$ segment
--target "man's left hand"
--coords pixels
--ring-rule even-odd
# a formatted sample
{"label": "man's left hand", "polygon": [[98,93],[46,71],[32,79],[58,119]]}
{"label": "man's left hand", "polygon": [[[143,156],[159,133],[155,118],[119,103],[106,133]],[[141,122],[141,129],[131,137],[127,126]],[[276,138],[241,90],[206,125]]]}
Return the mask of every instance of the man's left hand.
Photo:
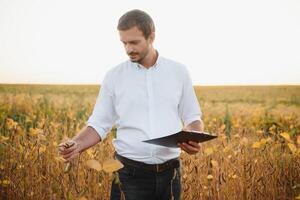
{"label": "man's left hand", "polygon": [[190,141],[186,143],[185,142],[176,144],[183,150],[189,154],[194,154],[198,153],[201,149],[201,148],[200,144],[192,141]]}
{"label": "man's left hand", "polygon": [[[198,153],[201,149],[201,145],[198,143],[191,141],[186,142],[188,143],[182,142],[184,143],[179,143],[176,145],[189,154],[194,154]],[[188,131],[192,131],[192,130],[201,132],[202,131],[204,130],[204,124],[202,120],[197,120],[187,125],[187,126],[183,128],[183,130]]]}

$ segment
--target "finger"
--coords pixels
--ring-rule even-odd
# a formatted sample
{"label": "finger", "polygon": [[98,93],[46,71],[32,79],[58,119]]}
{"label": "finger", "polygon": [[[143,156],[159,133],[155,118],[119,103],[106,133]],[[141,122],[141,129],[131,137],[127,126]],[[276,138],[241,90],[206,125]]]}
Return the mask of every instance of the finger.
{"label": "finger", "polygon": [[194,154],[198,152],[199,151],[194,151],[188,148],[189,145],[185,144],[187,143],[178,143],[178,146],[187,153],[190,154]]}
{"label": "finger", "polygon": [[76,143],[76,142],[72,140],[68,140],[70,141],[63,142],[58,145],[58,147],[70,148],[71,147],[75,145]]}
{"label": "finger", "polygon": [[200,150],[186,143],[181,144],[190,152],[192,153],[196,153]]}
{"label": "finger", "polygon": [[58,147],[67,148],[69,146],[65,143],[67,142],[62,142],[64,143],[60,143],[60,144],[56,146]]}
{"label": "finger", "polygon": [[64,147],[65,146],[65,142],[63,142],[57,145],[59,147]]}
{"label": "finger", "polygon": [[188,144],[189,146],[194,148],[194,150],[197,150],[195,151],[200,152],[201,148],[201,147],[198,143],[192,142],[188,142]]}
{"label": "finger", "polygon": [[197,144],[196,143],[195,147],[193,143],[192,145],[188,143],[184,143],[185,146],[189,149],[199,151],[199,147],[201,147]]}
{"label": "finger", "polygon": [[73,155],[79,152],[75,151],[72,151],[72,152],[65,154],[62,155],[64,159],[67,159]]}
{"label": "finger", "polygon": [[189,141],[188,144],[198,149],[200,149],[200,147],[199,143],[193,141]]}
{"label": "finger", "polygon": [[76,153],[72,155],[66,159],[66,162],[69,162],[75,158],[80,154],[78,153]]}
{"label": "finger", "polygon": [[61,146],[58,148],[59,152],[62,152],[66,149],[62,146]]}
{"label": "finger", "polygon": [[60,147],[59,150],[59,154],[62,155],[66,154],[67,153],[67,149],[63,147]]}
{"label": "finger", "polygon": [[75,146],[73,146],[69,148],[66,149],[66,148],[62,151],[61,152],[62,155],[65,155],[72,152],[77,149],[77,148],[76,144]]}
{"label": "finger", "polygon": [[71,140],[66,142],[61,143],[58,145],[58,149],[61,154],[65,154],[70,152],[74,150],[76,148],[76,144],[78,144],[74,141]]}
{"label": "finger", "polygon": [[186,152],[190,154],[191,153],[183,144],[179,144],[179,147]]}
{"label": "finger", "polygon": [[198,149],[197,148],[186,143],[183,143],[183,144],[185,147],[186,148],[190,151],[193,152],[197,152],[200,150]]}

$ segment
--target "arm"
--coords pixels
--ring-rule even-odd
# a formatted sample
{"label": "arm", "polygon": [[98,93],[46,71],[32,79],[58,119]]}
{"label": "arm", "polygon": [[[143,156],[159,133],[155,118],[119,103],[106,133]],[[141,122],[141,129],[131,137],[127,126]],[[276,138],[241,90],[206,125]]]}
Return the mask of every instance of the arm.
{"label": "arm", "polygon": [[[178,146],[183,150],[189,154],[194,154],[198,153],[201,149],[201,147],[198,143],[191,141],[187,142],[189,143],[178,143]],[[189,124],[184,128],[184,130],[191,131],[197,131],[202,132],[204,129],[204,124],[202,120],[196,120]]]}
{"label": "arm", "polygon": [[201,132],[204,131],[204,124],[202,120],[196,120],[198,121],[194,121],[186,126],[184,129],[184,130],[193,131],[197,131]]}
{"label": "arm", "polygon": [[116,118],[116,115],[113,103],[113,91],[112,86],[111,79],[109,74],[107,74],[104,79],[101,86],[101,90],[97,98],[92,115],[89,118],[87,122],[85,127],[74,137],[70,140],[66,142],[61,143],[59,146],[59,152],[67,162],[70,161],[78,155],[83,151],[93,146],[105,138],[110,131],[113,125]]}
{"label": "arm", "polygon": [[[204,125],[201,119],[201,115],[202,115],[201,111],[196,94],[193,87],[191,79],[187,70],[185,69],[182,74],[184,76],[182,96],[179,105],[179,114],[185,126],[183,130],[193,131],[192,130],[196,131],[200,131],[200,132],[204,130]],[[189,154],[194,154],[199,152],[201,148],[199,144],[191,141],[187,142],[189,143],[178,143],[178,147],[179,147],[183,150]]]}
{"label": "arm", "polygon": [[[72,139],[60,144],[59,147],[59,151],[60,153],[66,161],[66,162],[70,161],[77,156],[82,152],[87,149],[95,145],[99,142],[101,141],[101,139],[98,133],[92,127],[86,126],[88,127],[85,127],[75,136]],[[70,146],[71,147],[66,147],[66,144]]]}
{"label": "arm", "polygon": [[84,128],[73,138],[73,141],[78,142],[76,143],[80,144],[80,152],[81,152],[95,145],[99,142],[101,141],[101,139],[99,135],[95,130],[95,129],[89,126],[88,126]]}

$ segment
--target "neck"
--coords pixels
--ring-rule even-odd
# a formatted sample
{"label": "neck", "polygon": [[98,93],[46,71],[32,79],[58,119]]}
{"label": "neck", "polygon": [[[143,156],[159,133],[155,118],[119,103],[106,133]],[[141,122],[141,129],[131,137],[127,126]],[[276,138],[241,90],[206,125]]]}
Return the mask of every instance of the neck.
{"label": "neck", "polygon": [[144,59],[142,60],[140,64],[144,66],[145,68],[149,68],[155,64],[158,57],[158,55],[157,51],[153,48],[151,48],[151,49]]}

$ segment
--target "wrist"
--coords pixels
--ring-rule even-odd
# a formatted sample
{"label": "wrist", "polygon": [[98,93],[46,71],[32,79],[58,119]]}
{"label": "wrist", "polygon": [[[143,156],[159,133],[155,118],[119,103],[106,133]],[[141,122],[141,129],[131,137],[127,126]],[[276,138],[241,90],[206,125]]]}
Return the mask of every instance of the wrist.
{"label": "wrist", "polygon": [[76,143],[79,154],[80,153],[83,151],[84,151],[84,149],[83,144],[81,140],[77,138],[76,138],[72,140]]}

